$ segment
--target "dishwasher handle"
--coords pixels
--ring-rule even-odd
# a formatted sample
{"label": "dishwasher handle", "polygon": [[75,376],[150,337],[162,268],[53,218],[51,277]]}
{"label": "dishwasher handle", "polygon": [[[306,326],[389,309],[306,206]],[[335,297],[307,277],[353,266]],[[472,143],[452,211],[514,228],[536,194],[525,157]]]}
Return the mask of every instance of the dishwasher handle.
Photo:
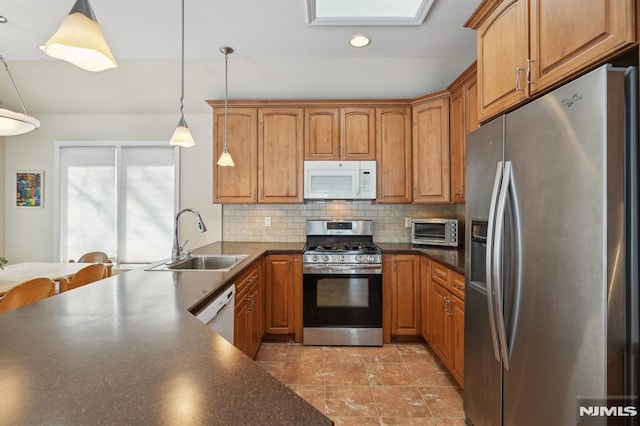
{"label": "dishwasher handle", "polygon": [[201,311],[196,315],[197,319],[206,324],[210,322],[219,314],[231,303],[235,302],[235,293],[236,289],[235,284],[230,284],[232,285],[211,302]]}

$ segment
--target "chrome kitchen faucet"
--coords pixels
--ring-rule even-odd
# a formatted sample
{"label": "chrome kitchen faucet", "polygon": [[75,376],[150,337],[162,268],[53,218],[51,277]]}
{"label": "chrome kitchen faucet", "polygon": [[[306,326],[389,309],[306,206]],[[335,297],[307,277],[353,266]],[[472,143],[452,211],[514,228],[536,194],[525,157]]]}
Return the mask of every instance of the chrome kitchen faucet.
{"label": "chrome kitchen faucet", "polygon": [[186,208],[181,210],[177,213],[175,217],[174,228],[174,235],[172,251],[171,259],[171,263],[177,263],[180,259],[180,254],[181,250],[186,244],[188,240],[184,242],[182,246],[179,245],[178,240],[179,218],[183,212],[191,212],[196,216],[198,228],[200,233],[206,232],[206,227],[201,216],[198,211],[192,208]]}

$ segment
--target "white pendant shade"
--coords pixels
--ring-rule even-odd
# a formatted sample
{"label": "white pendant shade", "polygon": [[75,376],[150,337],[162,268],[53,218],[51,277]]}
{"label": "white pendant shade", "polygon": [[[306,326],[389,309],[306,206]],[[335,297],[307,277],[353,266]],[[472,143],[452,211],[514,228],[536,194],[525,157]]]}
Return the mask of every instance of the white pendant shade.
{"label": "white pendant shade", "polygon": [[11,136],[23,134],[36,129],[40,127],[40,122],[35,118],[21,113],[17,113],[6,109],[0,109],[0,136]]}
{"label": "white pendant shade", "polygon": [[226,167],[234,167],[235,165],[231,156],[228,150],[225,148],[217,162],[218,167],[219,166]]}
{"label": "white pendant shade", "polygon": [[185,121],[181,119],[173,135],[170,140],[170,145],[176,145],[184,147],[191,147],[195,145],[195,142],[193,138]]}
{"label": "white pendant shade", "polygon": [[117,67],[117,64],[105,40],[100,27],[96,21],[89,16],[76,10],[84,10],[88,8],[90,15],[93,15],[88,4],[87,0],[78,0],[72,11],[64,21],[58,30],[41,49],[51,57],[67,61],[85,70],[96,72]]}

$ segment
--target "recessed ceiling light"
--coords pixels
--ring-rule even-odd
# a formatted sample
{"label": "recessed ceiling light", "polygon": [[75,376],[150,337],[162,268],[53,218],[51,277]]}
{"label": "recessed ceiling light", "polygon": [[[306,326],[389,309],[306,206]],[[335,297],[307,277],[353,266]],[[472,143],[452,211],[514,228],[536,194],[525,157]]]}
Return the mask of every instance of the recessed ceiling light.
{"label": "recessed ceiling light", "polygon": [[350,38],[349,43],[352,47],[359,48],[365,47],[369,45],[371,41],[369,37],[365,35],[354,35],[354,36]]}
{"label": "recessed ceiling light", "polygon": [[0,23],[7,23],[8,21],[8,19],[6,17],[2,16],[0,16]]}

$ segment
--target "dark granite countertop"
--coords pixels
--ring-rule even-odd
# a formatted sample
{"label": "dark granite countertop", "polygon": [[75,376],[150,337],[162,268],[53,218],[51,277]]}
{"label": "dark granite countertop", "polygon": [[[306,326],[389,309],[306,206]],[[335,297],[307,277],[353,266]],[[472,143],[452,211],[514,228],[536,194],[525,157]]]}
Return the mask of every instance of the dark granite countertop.
{"label": "dark granite countertop", "polygon": [[242,264],[229,272],[178,272],[134,270],[0,315],[0,401],[2,424],[137,424],[278,425],[331,424],[330,420],[195,318],[188,310],[229,282],[247,265],[266,252],[301,252],[302,244],[213,243],[199,249],[198,253],[250,255]]}
{"label": "dark granite countertop", "polygon": [[383,253],[411,253],[415,254],[418,253],[423,254],[432,259],[442,264],[459,273],[464,275],[465,263],[465,257],[464,248],[459,248],[439,247],[415,245],[408,243],[376,243],[383,251]]}

